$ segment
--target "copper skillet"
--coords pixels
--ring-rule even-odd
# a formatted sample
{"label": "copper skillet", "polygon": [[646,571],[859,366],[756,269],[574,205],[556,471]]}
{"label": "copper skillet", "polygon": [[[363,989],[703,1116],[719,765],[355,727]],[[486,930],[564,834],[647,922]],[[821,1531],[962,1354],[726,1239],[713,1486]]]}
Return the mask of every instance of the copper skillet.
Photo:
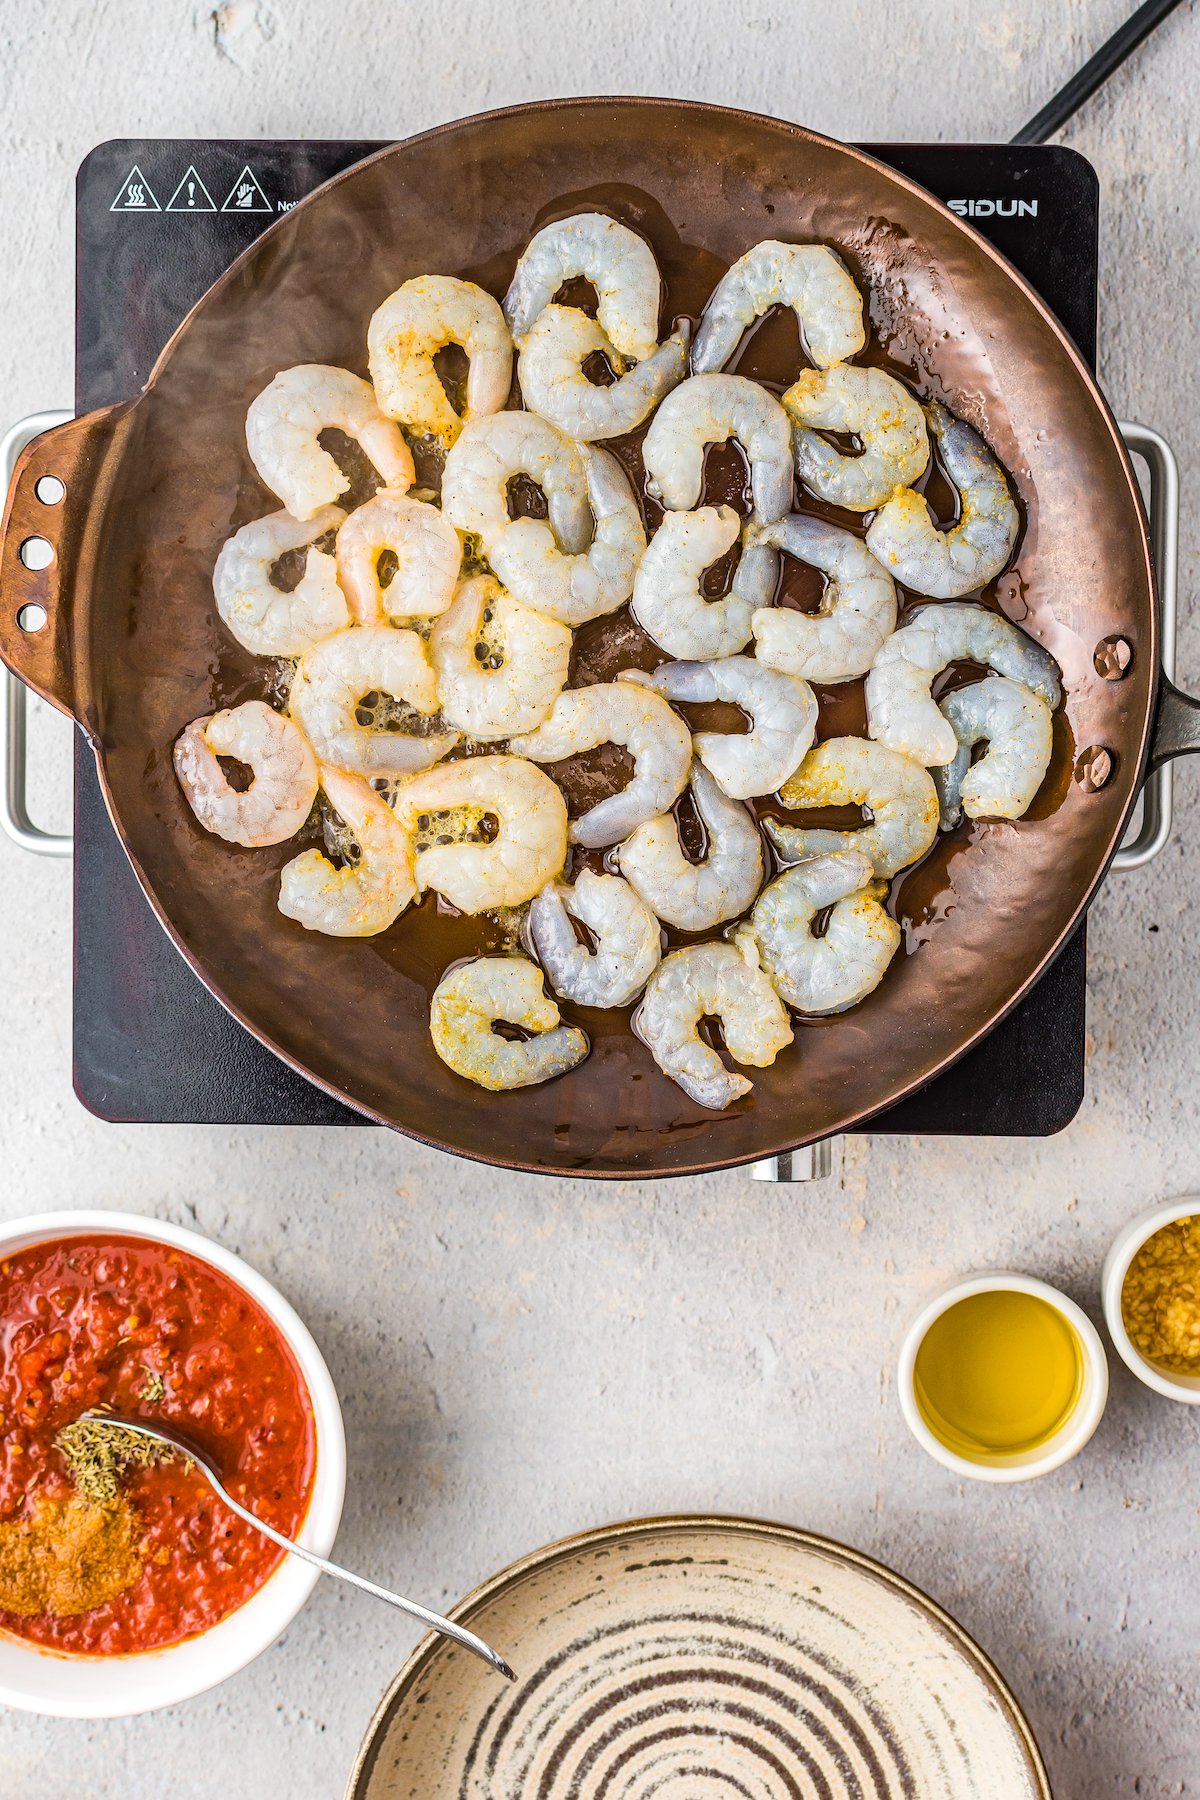
{"label": "copper skillet", "polygon": [[[965,1051],[1033,984],[1065,940],[1107,868],[1149,764],[1200,746],[1199,707],[1160,678],[1147,529],[1130,465],[1107,407],[1072,344],[1025,281],[975,232],[917,186],[862,154],[775,120],[699,104],[634,99],[561,101],[506,110],[443,127],[383,152],[325,185],[269,230],[211,289],[170,341],[141,397],[51,431],[30,445],[15,473],[0,545],[0,655],[31,687],[77,720],[92,742],[113,821],[160,921],[209,989],[278,1056],[362,1112],[425,1141],[485,1161],[562,1174],[624,1176],[698,1172],[763,1158],[848,1127],[917,1088]],[[1016,568],[999,581],[995,599],[1059,658],[1068,693],[1054,765],[1031,818],[945,841],[898,894],[909,949],[868,1002],[844,1017],[797,1029],[797,1043],[754,1079],[754,1095],[720,1116],[701,1111],[658,1073],[623,1017],[585,1016],[594,1049],[579,1070],[542,1088],[497,1098],[470,1087],[441,1066],[428,1044],[427,996],[446,964],[484,941],[461,922],[408,916],[379,941],[315,939],[277,915],[275,873],[295,848],[241,853],[197,828],[173,780],[168,747],[186,720],[262,690],[262,671],[231,645],[215,618],[209,576],[218,545],[243,521],[273,507],[246,460],[242,431],[246,404],[279,367],[311,360],[364,368],[365,323],[380,299],[411,274],[433,270],[469,275],[501,293],[520,249],[539,223],[582,207],[600,207],[639,227],[655,246],[668,286],[663,314],[696,310],[723,267],[764,236],[835,243],[870,288],[876,355],[895,360],[985,430],[1018,485],[1027,521]],[[52,538],[55,560],[42,572],[24,567],[20,547],[34,533]],[[46,474],[66,483],[65,504],[48,510],[34,492]]]}

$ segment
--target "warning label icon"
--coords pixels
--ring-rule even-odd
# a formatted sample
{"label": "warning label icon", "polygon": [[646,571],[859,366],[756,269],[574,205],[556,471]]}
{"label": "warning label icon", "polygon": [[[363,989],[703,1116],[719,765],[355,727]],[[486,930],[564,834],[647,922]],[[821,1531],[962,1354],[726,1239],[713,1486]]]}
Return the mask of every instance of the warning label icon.
{"label": "warning label icon", "polygon": [[110,212],[161,212],[159,203],[139,167],[135,163],[118,191],[110,207]]}
{"label": "warning label icon", "polygon": [[188,168],[167,205],[166,211],[170,213],[180,212],[215,213],[217,209],[213,200],[194,165]]}
{"label": "warning label icon", "polygon": [[231,190],[222,207],[221,212],[273,213],[275,209],[269,201],[251,168],[247,164]]}

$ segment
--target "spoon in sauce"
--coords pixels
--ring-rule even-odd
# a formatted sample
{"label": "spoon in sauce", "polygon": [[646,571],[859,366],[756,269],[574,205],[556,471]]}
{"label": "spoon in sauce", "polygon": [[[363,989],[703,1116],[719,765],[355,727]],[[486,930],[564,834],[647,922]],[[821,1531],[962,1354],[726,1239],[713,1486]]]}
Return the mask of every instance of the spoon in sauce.
{"label": "spoon in sauce", "polygon": [[239,1517],[282,1549],[329,1575],[339,1578],[388,1603],[472,1652],[509,1680],[516,1681],[515,1673],[493,1649],[467,1629],[322,1557],[290,1539],[257,1517],[229,1495],[209,1454],[172,1429],[99,1411],[83,1413],[78,1422],[149,1442],[191,1461],[200,1471],[223,1504]]}

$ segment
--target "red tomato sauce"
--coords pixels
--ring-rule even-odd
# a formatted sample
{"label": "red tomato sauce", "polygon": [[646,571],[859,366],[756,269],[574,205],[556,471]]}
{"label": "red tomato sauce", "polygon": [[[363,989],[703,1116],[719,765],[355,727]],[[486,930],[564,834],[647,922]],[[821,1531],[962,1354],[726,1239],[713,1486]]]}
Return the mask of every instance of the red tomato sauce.
{"label": "red tomato sauce", "polygon": [[[73,1485],[53,1440],[59,1428],[100,1403],[120,1413],[175,1425],[215,1458],[230,1494],[283,1533],[294,1537],[306,1513],[315,1473],[316,1447],[310,1395],[292,1353],[268,1315],[231,1278],[187,1253],[146,1239],[97,1234],[34,1246],[0,1261],[0,1520],[16,1518],[30,1497],[71,1493]],[[128,1471],[123,1486],[142,1527],[142,1571],[132,1586],[107,1603],[74,1617],[0,1615],[0,1629],[66,1653],[111,1654],[148,1650],[201,1633],[246,1601],[262,1585],[284,1554],[220,1503],[197,1470],[179,1461]]]}

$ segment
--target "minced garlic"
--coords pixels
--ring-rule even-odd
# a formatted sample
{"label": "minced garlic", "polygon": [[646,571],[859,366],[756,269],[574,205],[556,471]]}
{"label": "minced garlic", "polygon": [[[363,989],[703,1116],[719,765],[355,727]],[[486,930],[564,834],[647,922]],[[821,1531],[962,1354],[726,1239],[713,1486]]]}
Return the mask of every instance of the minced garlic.
{"label": "minced garlic", "polygon": [[1155,1232],[1140,1248],[1129,1267],[1122,1290],[1121,1314],[1134,1346],[1148,1360],[1175,1374],[1200,1375],[1200,1215],[1172,1221]]}

